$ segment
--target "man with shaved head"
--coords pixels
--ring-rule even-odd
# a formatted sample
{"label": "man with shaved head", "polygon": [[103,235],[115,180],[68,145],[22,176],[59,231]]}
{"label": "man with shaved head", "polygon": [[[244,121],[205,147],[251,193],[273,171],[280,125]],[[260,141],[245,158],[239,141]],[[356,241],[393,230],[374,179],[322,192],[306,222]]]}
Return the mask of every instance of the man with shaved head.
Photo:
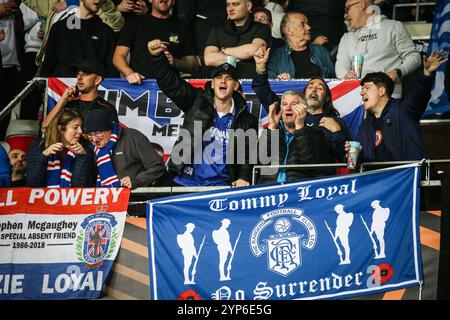
{"label": "man with shaved head", "polygon": [[151,11],[144,15],[131,15],[121,33],[114,53],[113,62],[115,66],[130,84],[140,85],[142,80],[156,77],[151,72],[148,59],[147,43],[152,40],[159,39],[167,44],[164,53],[171,66],[179,72],[190,73],[196,72],[199,67],[199,62],[198,58],[195,54],[194,43],[192,36],[186,25],[170,14],[175,2],[174,0],[151,0]]}
{"label": "man with shaved head", "polygon": [[349,23],[352,30],[346,33],[340,41],[335,68],[337,78],[354,79],[358,76],[352,69],[352,58],[355,54],[364,56],[363,68],[361,77],[364,77],[367,73],[378,72],[384,72],[394,81],[395,87],[393,95],[396,98],[400,98],[402,93],[401,84],[402,77],[416,70],[420,65],[420,56],[410,36],[404,28],[402,23],[394,20],[387,19],[386,16],[380,15],[380,11],[379,7],[373,5],[373,0],[347,0],[345,8],[345,18]]}
{"label": "man with shaved head", "polygon": [[253,54],[261,47],[268,47],[270,40],[271,31],[270,27],[255,21],[251,12],[253,5],[252,1],[248,0],[226,0],[226,8],[228,16],[228,20],[223,27],[215,28],[210,31],[204,52],[205,66],[216,67],[222,65],[223,63],[233,61],[237,69],[237,74],[239,78],[252,78],[255,66],[253,59]]}

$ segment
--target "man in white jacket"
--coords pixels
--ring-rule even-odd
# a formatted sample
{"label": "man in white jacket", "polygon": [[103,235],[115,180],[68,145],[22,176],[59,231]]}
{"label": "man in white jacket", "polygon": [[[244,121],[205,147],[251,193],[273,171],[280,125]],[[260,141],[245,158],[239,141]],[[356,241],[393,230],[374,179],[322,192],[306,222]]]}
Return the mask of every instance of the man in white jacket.
{"label": "man in white jacket", "polygon": [[364,55],[364,60],[362,74],[362,78],[368,73],[381,71],[387,73],[395,83],[395,87],[393,97],[397,98],[401,97],[401,78],[414,71],[419,67],[421,62],[420,55],[411,38],[400,21],[390,20],[380,14],[379,7],[373,5],[373,0],[347,0],[345,8],[345,18],[349,23],[352,30],[346,33],[341,39],[339,46],[335,68],[336,74],[338,78],[350,79],[356,79],[356,74],[352,69],[352,57],[355,55]]}

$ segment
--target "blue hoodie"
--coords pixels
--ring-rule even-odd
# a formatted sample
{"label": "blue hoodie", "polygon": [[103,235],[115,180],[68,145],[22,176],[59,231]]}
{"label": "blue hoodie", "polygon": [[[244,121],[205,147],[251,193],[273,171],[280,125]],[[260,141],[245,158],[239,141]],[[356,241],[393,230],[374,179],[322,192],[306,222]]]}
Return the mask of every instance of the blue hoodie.
{"label": "blue hoodie", "polygon": [[6,187],[11,186],[11,167],[8,155],[2,146],[0,146],[0,187]]}

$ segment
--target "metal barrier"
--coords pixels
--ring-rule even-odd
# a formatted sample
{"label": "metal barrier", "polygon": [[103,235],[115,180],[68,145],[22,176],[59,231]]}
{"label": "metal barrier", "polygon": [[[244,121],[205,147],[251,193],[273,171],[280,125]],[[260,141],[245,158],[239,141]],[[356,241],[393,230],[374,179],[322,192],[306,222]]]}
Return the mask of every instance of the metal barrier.
{"label": "metal barrier", "polygon": [[[223,190],[227,190],[233,188],[229,186],[193,187],[181,187],[153,187],[137,188],[131,191],[132,196],[148,196],[153,195],[155,199],[166,196],[181,195],[179,194],[202,192]],[[328,164],[310,164],[288,165],[278,165],[254,166],[252,173],[252,185],[255,185],[256,172],[261,169],[266,168],[301,168],[305,169],[330,168],[347,168],[347,163],[330,163]],[[430,180],[430,168],[431,164],[450,163],[450,159],[439,159],[437,160],[423,160],[423,162],[426,166],[426,175],[425,180],[420,181],[420,187],[441,187],[441,180]],[[417,163],[420,161],[403,161],[381,162],[369,162],[361,164],[359,172],[363,173],[367,167],[387,167],[408,164]],[[142,201],[130,201],[128,205],[132,206],[141,205],[147,203],[150,199],[146,199]],[[325,176],[318,178],[327,178]]]}
{"label": "metal barrier", "polygon": [[[440,186],[440,180],[430,180],[431,176],[431,164],[435,164],[450,163],[450,159],[439,159],[433,160],[427,159],[423,161],[426,165],[425,180],[421,181],[421,186]],[[372,162],[362,163],[360,168],[360,172],[364,172],[364,167],[381,167],[395,165],[407,164],[411,163],[415,163],[418,161],[392,161],[390,162]]]}
{"label": "metal barrier", "polygon": [[[252,185],[255,185],[255,176],[256,170],[264,168],[301,168],[305,169],[312,168],[338,168],[348,166],[344,163],[334,163],[330,164],[310,164],[288,165],[281,165],[259,166],[254,166],[252,174]],[[442,185],[439,180],[430,180],[430,176],[431,164],[450,163],[450,159],[438,159],[434,160],[426,159],[422,161],[426,164],[426,173],[425,180],[421,181],[421,186],[426,187],[434,187]],[[415,160],[413,161],[402,161],[380,162],[370,162],[362,163],[360,167],[360,173],[364,172],[364,168],[367,167],[382,166],[382,167],[399,165],[416,163],[420,161]]]}
{"label": "metal barrier", "polygon": [[21,91],[21,92],[16,95],[4,109],[0,111],[0,120],[1,120],[7,116],[14,108],[17,104],[26,98],[34,89],[38,84],[43,82],[47,80],[44,78],[33,78]]}
{"label": "metal barrier", "polygon": [[280,169],[287,168],[285,169],[294,168],[324,168],[346,168],[348,164],[342,163],[330,163],[328,164],[309,164],[289,165],[277,165],[255,166],[253,167],[252,176],[252,185],[255,185],[255,178],[256,170],[266,168],[276,168]]}

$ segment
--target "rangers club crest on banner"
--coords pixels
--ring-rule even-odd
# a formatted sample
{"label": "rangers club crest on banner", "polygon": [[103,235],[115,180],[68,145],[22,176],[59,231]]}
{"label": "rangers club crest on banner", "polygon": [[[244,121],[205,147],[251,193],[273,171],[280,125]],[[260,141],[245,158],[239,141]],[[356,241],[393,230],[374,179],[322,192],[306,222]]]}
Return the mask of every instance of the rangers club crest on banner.
{"label": "rangers club crest on banner", "polygon": [[280,185],[269,185],[203,193],[158,199],[149,203],[147,219],[151,299],[277,300],[282,299],[331,299],[378,293],[418,285],[422,282],[418,213],[420,164],[404,166],[362,173]]}
{"label": "rangers club crest on banner", "polygon": [[[313,222],[305,215],[301,209],[289,208],[272,211],[261,215],[261,220],[253,229],[250,236],[250,247],[255,257],[258,257],[267,252],[268,269],[281,275],[286,276],[296,269],[301,265],[301,251],[302,247],[308,250],[312,250],[315,245],[317,237],[317,232]],[[266,228],[275,232],[269,233],[267,238],[260,241],[261,236]]]}

